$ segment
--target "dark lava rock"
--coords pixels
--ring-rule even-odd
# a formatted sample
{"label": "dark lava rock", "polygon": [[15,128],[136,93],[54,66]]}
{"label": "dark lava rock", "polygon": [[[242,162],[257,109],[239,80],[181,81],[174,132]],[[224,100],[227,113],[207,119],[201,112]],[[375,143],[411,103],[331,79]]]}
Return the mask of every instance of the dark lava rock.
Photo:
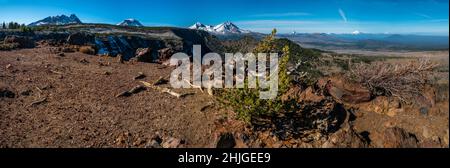
{"label": "dark lava rock", "polygon": [[79,32],[72,34],[68,36],[67,40],[66,40],[68,44],[75,45],[82,45],[95,44],[95,36],[91,34]]}
{"label": "dark lava rock", "polygon": [[162,142],[157,142],[156,140],[152,140],[148,142],[146,146],[148,148],[162,148],[161,143]]}
{"label": "dark lava rock", "polygon": [[6,44],[15,43],[19,44],[18,48],[31,48],[35,47],[35,40],[34,42],[31,38],[27,37],[12,35],[10,36],[5,37],[4,42]]}
{"label": "dark lava rock", "polygon": [[26,91],[22,91],[20,94],[24,96],[28,96],[31,95],[32,91],[33,90],[24,90]]}
{"label": "dark lava rock", "polygon": [[15,93],[9,90],[8,88],[4,87],[0,87],[0,98],[4,98],[2,97],[9,98],[13,98],[15,97]]}
{"label": "dark lava rock", "polygon": [[425,116],[428,115],[428,111],[429,111],[427,107],[421,107],[420,110],[420,114]]}
{"label": "dark lava rock", "polygon": [[221,134],[218,141],[216,145],[216,148],[233,148],[236,144],[234,137],[232,133],[224,133],[222,134]]}

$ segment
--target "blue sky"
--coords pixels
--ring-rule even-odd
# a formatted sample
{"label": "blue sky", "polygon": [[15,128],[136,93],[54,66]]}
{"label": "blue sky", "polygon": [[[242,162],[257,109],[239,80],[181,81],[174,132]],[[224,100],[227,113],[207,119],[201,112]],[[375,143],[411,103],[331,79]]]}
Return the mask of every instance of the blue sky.
{"label": "blue sky", "polygon": [[449,24],[448,20],[449,8],[448,0],[246,0],[161,0],[144,1],[132,0],[47,0],[43,1],[37,0],[0,0],[0,21],[16,21],[22,23],[29,23],[50,16],[64,14],[68,15],[74,13],[85,23],[107,23],[114,24],[128,18],[135,18],[141,21],[146,26],[168,26],[187,27],[198,21],[206,24],[215,25],[225,21],[231,21],[242,28],[265,33],[269,32],[273,28],[277,28],[279,32],[286,33],[294,31],[312,33],[349,33],[356,31],[371,33],[435,34],[444,35],[449,35]]}

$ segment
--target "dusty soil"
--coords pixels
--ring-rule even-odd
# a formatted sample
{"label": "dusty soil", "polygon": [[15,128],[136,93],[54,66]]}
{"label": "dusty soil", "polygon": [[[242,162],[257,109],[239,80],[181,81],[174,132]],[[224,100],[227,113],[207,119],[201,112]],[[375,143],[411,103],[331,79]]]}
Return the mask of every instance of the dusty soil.
{"label": "dusty soil", "polygon": [[139,80],[132,79],[141,71],[147,76],[141,80],[151,82],[170,74],[171,69],[158,64],[140,63],[120,63],[113,58],[88,55],[80,53],[65,53],[63,57],[51,52],[49,48],[39,48],[0,52],[0,86],[15,93],[15,98],[0,98],[0,147],[147,147],[153,137],[157,135],[179,139],[182,147],[214,147],[214,141],[213,132],[215,128],[214,123],[221,112],[214,107],[202,109],[205,105],[214,103],[209,95],[201,93],[197,90],[183,90],[179,93],[193,93],[185,97],[178,99],[166,93],[162,93],[151,89],[126,97],[115,97],[121,92],[126,91],[140,84]]}
{"label": "dusty soil", "polygon": [[[2,92],[0,99],[0,147],[153,147],[155,136],[169,141],[176,138],[175,147],[216,147],[219,135],[225,132],[232,132],[236,142],[236,147],[325,147],[329,146],[321,143],[315,144],[305,143],[292,139],[281,141],[269,132],[254,133],[251,129],[241,122],[234,120],[233,114],[220,107],[213,97],[196,89],[174,90],[177,92],[189,95],[179,99],[166,93],[162,93],[153,89],[148,89],[127,97],[115,97],[119,94],[140,85],[140,81],[154,82],[161,77],[166,77],[172,72],[172,68],[157,64],[133,62],[120,63],[116,58],[88,55],[76,52],[72,53],[64,53],[64,57],[52,52],[49,47],[39,47],[32,49],[24,49],[0,52],[0,88]],[[397,126],[416,137],[420,147],[448,147],[449,126],[448,81],[448,71],[441,74],[444,87],[435,91],[432,105],[415,105],[411,107],[402,107],[391,110],[377,105],[371,106],[375,101],[348,107],[355,116],[351,123],[354,132],[369,139],[378,132]],[[252,140],[261,141],[266,145],[250,145],[245,143],[246,131],[251,132],[247,135],[256,135]],[[137,80],[133,79],[141,73],[145,74],[144,78]],[[353,141],[344,137],[355,137],[342,134],[344,141]],[[170,87],[167,83],[160,87]],[[366,147],[377,147],[370,145]]]}

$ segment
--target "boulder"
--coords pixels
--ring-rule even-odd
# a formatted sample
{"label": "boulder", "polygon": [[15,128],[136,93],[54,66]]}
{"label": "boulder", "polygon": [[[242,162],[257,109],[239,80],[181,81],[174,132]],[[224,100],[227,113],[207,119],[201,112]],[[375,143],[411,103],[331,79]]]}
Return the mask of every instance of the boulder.
{"label": "boulder", "polygon": [[67,41],[68,44],[75,45],[90,45],[95,44],[95,36],[91,34],[79,32],[75,33],[74,33],[68,36],[66,41]]}
{"label": "boulder", "polygon": [[366,148],[369,146],[367,140],[363,138],[360,134],[357,133],[350,127],[346,129],[341,129],[338,131],[330,135],[328,139],[322,146],[324,148]]}
{"label": "boulder", "polygon": [[28,37],[18,36],[13,35],[5,37],[4,42],[6,44],[18,44],[18,47],[21,48],[31,48],[35,47],[35,41]]}
{"label": "boulder", "polygon": [[162,63],[170,59],[175,52],[173,49],[169,48],[165,48],[158,50],[158,58],[157,62],[159,63]]}
{"label": "boulder", "polygon": [[150,48],[138,48],[136,51],[136,55],[132,60],[140,62],[149,62],[147,63],[153,62],[152,49]]}
{"label": "boulder", "polygon": [[30,96],[33,91],[29,89],[25,90],[20,93],[20,95],[25,96]]}
{"label": "boulder", "polygon": [[403,106],[402,105],[399,100],[398,100],[394,98],[389,98],[384,96],[380,96],[369,102],[360,104],[359,109],[359,110],[373,112],[380,114],[384,114],[393,117],[400,113],[403,113],[405,109],[401,107]]}
{"label": "boulder", "polygon": [[148,148],[162,148],[161,144],[155,140],[150,140],[152,141],[149,141],[145,147]]}
{"label": "boulder", "polygon": [[435,139],[437,140],[430,139],[426,139],[422,142],[420,143],[420,147],[423,148],[440,148],[444,146],[440,144],[442,143],[441,142],[439,138]]}
{"label": "boulder", "polygon": [[232,133],[223,133],[219,136],[216,146],[216,148],[232,148],[236,146],[236,142]]}
{"label": "boulder", "polygon": [[161,146],[164,148],[179,148],[184,142],[183,140],[176,138],[171,137],[169,138],[163,142]]}
{"label": "boulder", "polygon": [[[343,78],[335,77],[327,79],[327,80],[324,87],[325,91],[335,99],[336,101],[344,103],[358,104],[360,103],[367,102],[371,100],[371,93],[368,89],[363,86],[359,84],[343,80]],[[319,80],[318,85],[320,86],[324,84],[323,80]]]}
{"label": "boulder", "polygon": [[9,98],[13,98],[15,97],[15,93],[10,90],[6,87],[4,87],[0,86],[0,98],[4,98],[2,97]]}
{"label": "boulder", "polygon": [[152,137],[150,141],[149,140],[145,147],[148,148],[162,148],[161,144],[163,141],[163,140],[160,136],[158,132],[156,132],[156,134]]}
{"label": "boulder", "polygon": [[345,85],[341,85],[337,83],[330,81],[326,84],[326,89],[329,94],[335,99],[340,102],[342,102],[356,104],[364,102],[367,102],[371,100],[371,94],[369,90],[359,85],[355,84],[350,84],[353,86]]}
{"label": "boulder", "polygon": [[312,87],[309,87],[303,90],[298,86],[296,86],[291,88],[281,97],[282,102],[283,101],[296,100],[296,102],[300,103],[305,102],[309,102],[318,103],[325,99],[326,99],[325,96],[319,94],[314,91]]}
{"label": "boulder", "polygon": [[391,127],[393,128],[388,128],[382,131],[376,131],[370,134],[369,136],[371,141],[371,145],[374,147],[381,148],[415,148],[419,147],[418,141],[415,135],[407,132],[404,129],[396,127]]}

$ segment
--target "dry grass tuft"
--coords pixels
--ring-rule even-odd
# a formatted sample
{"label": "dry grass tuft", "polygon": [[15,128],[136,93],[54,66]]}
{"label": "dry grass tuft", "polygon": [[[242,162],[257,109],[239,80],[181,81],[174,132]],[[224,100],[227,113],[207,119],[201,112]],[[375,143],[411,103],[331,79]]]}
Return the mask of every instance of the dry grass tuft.
{"label": "dry grass tuft", "polygon": [[8,51],[16,49],[20,46],[19,43],[1,43],[0,41],[0,51]]}
{"label": "dry grass tuft", "polygon": [[79,50],[80,52],[85,54],[94,55],[96,54],[95,49],[91,46],[83,46],[79,48]]}

